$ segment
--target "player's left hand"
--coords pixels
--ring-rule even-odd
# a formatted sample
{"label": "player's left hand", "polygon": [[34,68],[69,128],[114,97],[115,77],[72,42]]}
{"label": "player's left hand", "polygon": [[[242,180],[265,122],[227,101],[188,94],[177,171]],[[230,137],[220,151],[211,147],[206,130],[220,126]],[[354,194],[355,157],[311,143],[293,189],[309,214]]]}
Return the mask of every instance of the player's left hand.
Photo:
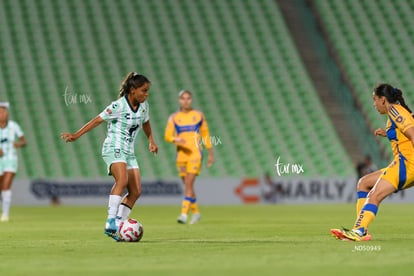
{"label": "player's left hand", "polygon": [[209,154],[208,157],[208,161],[207,159],[208,163],[207,161],[207,166],[210,167],[213,165],[214,159],[213,154]]}
{"label": "player's left hand", "polygon": [[157,145],[153,142],[150,142],[149,145],[149,151],[156,154],[158,153],[158,149]]}
{"label": "player's left hand", "polygon": [[67,143],[69,142],[73,142],[76,141],[78,137],[75,137],[77,136],[71,133],[67,133],[65,132],[61,134],[61,138]]}

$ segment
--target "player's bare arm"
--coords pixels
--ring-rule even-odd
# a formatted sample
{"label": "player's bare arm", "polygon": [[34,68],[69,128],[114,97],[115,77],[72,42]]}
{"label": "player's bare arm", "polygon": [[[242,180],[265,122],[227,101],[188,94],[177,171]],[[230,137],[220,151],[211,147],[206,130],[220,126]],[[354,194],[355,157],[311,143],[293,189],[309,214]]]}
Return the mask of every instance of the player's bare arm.
{"label": "player's bare arm", "polygon": [[409,138],[413,145],[414,147],[414,127],[411,127],[407,129],[404,134],[407,138]]}
{"label": "player's bare arm", "polygon": [[214,157],[213,150],[214,149],[210,148],[208,150],[208,160],[207,164],[209,168],[210,167],[212,166],[214,162]]}
{"label": "player's bare arm", "polygon": [[101,124],[104,120],[99,116],[96,116],[96,117],[87,123],[80,129],[75,133],[62,132],[61,137],[65,142],[74,142],[84,134]]}
{"label": "player's bare arm", "polygon": [[150,122],[151,121],[148,121],[144,123],[143,126],[144,133],[145,133],[149,141],[149,151],[154,153],[157,154],[158,152],[158,148],[153,138],[152,133]]}

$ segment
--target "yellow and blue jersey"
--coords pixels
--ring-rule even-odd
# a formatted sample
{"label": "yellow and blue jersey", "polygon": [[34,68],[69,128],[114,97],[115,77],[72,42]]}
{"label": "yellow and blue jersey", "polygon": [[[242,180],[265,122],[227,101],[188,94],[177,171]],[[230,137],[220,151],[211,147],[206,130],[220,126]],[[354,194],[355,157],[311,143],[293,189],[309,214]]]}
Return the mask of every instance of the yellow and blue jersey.
{"label": "yellow and blue jersey", "polygon": [[174,138],[178,137],[185,140],[185,148],[177,145],[177,151],[183,150],[186,151],[190,150],[192,152],[200,151],[201,140],[206,148],[211,148],[211,143],[209,137],[209,131],[207,122],[202,112],[196,110],[192,110],[187,112],[178,111],[174,113],[169,117],[166,128],[165,133],[165,140],[169,142],[173,142]]}
{"label": "yellow and blue jersey", "polygon": [[390,140],[394,157],[394,161],[389,166],[383,170],[382,178],[391,183],[398,191],[412,186],[414,181],[414,147],[412,141],[404,134],[409,128],[414,127],[414,119],[411,113],[402,106],[398,104],[393,104],[388,111],[388,118],[386,128],[386,133],[389,140]]}
{"label": "yellow and blue jersey", "polygon": [[212,147],[209,132],[208,125],[203,113],[197,110],[192,110],[188,112],[178,111],[174,113],[169,117],[165,130],[165,140],[168,142],[173,143],[175,138],[181,138],[185,140],[184,145],[177,145],[176,163],[180,175],[182,176],[186,173],[193,173],[198,174],[201,168],[202,150],[202,144],[208,149]]}
{"label": "yellow and blue jersey", "polygon": [[401,155],[413,161],[414,163],[414,158],[408,158],[413,156],[414,156],[414,147],[410,139],[404,134],[406,130],[414,126],[414,119],[411,113],[407,111],[403,106],[394,104],[390,108],[388,113],[388,117],[386,129],[387,136],[391,143],[392,148],[394,156],[396,157]]}

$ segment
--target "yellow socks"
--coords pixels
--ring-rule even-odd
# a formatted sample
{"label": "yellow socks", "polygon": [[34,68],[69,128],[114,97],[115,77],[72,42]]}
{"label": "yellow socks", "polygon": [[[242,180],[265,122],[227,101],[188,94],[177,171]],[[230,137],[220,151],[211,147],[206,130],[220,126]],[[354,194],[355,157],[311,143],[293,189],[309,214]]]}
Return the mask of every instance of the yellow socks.
{"label": "yellow socks", "polygon": [[196,198],[188,197],[184,197],[184,199],[182,202],[182,209],[181,213],[184,214],[188,214],[188,213],[191,208],[191,212],[194,214],[199,213],[198,205],[196,201]]}
{"label": "yellow socks", "polygon": [[191,203],[191,199],[193,198],[188,197],[184,197],[184,201],[183,199],[182,204],[181,214],[188,214],[190,207]]}
{"label": "yellow socks", "polygon": [[368,226],[374,219],[376,215],[378,210],[378,206],[374,204],[370,203],[366,203],[362,208],[358,216],[357,215],[357,219],[353,228],[354,230],[358,230],[361,234],[362,235],[365,233]]}
{"label": "yellow socks", "polygon": [[364,206],[368,193],[369,192],[359,191],[357,193],[357,197],[356,212],[356,216],[359,216],[360,213],[363,206]]}
{"label": "yellow socks", "polygon": [[190,206],[192,214],[196,214],[199,213],[198,204],[197,205],[196,200],[195,198],[193,204],[192,202]]}

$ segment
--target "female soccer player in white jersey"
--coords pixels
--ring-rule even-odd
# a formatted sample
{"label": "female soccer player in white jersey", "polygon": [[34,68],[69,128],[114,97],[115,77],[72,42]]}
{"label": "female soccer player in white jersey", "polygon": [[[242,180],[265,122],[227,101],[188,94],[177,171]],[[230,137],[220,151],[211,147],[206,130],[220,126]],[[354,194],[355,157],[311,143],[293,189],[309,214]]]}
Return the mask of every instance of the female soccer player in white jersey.
{"label": "female soccer player in white jersey", "polygon": [[2,202],[2,214],[0,221],[5,222],[9,220],[9,213],[11,202],[12,193],[11,190],[12,183],[18,167],[18,159],[16,149],[25,146],[26,143],[24,135],[20,127],[16,122],[9,120],[8,116],[9,102],[0,102],[0,178],[0,182]]}
{"label": "female soccer player in white jersey", "polygon": [[[149,152],[158,153],[158,148],[153,138],[149,118],[149,106],[146,101],[150,86],[150,81],[144,76],[131,71],[123,81],[120,88],[119,98],[108,106],[97,116],[85,125],[75,133],[62,133],[61,137],[67,142],[71,142],[75,141],[84,134],[99,125],[104,121],[107,121],[107,136],[103,144],[102,153],[103,158],[107,165],[108,174],[114,176],[115,182],[109,197],[107,221],[105,227],[105,234],[118,241],[118,229],[120,222],[128,217],[136,201],[139,197],[141,193],[140,173],[137,161],[134,152],[134,142],[137,134],[142,127],[149,141]],[[129,193],[123,198],[121,198],[126,187]]]}

